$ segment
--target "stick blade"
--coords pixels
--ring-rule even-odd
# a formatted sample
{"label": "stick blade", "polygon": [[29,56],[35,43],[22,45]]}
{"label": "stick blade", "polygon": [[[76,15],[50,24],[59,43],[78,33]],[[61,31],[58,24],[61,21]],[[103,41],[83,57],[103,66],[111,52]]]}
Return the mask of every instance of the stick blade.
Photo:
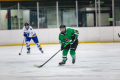
{"label": "stick blade", "polygon": [[39,67],[39,65],[34,65],[36,64],[32,65],[35,67]]}
{"label": "stick blade", "polygon": [[35,65],[35,64],[32,66],[39,68],[40,68],[44,65]]}

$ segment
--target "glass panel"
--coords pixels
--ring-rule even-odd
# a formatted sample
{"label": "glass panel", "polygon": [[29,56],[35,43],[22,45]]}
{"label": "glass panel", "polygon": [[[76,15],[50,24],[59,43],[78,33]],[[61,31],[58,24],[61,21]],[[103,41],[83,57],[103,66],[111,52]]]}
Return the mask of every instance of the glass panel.
{"label": "glass panel", "polygon": [[120,1],[120,0],[115,0],[115,22],[116,26],[120,26],[120,3],[119,5]]}
{"label": "glass panel", "polygon": [[78,26],[81,27],[91,27],[95,26],[96,22],[95,24],[95,1],[87,1],[83,0],[85,1],[78,1]]}
{"label": "glass panel", "polygon": [[56,12],[56,2],[39,2],[39,27],[42,28],[56,28],[57,27],[57,23]]}
{"label": "glass panel", "polygon": [[[96,26],[96,22],[95,7],[95,1],[90,1],[88,2],[84,1],[80,2],[82,1],[78,1],[79,11],[79,17],[78,15],[79,25],[81,27],[91,27]],[[113,25],[112,16],[112,0],[101,0],[100,4],[101,10],[100,9],[101,13],[100,15],[101,15],[100,19],[101,17],[101,26],[112,26]],[[98,12],[97,17],[97,22],[98,24],[97,25],[99,26],[99,18],[98,7],[98,3],[97,6],[97,14]]]}
{"label": "glass panel", "polygon": [[[33,1],[28,1],[30,2],[27,1],[23,1],[25,2],[20,2],[20,28],[22,29],[24,25],[25,22],[28,22],[30,25],[31,26],[35,29],[37,29],[38,28],[37,23],[37,2]],[[26,6],[26,4],[27,4],[27,5]]]}
{"label": "glass panel", "polygon": [[[101,26],[113,26],[113,22],[112,13],[112,0],[101,0],[100,4],[101,10],[100,9],[101,13]],[[99,17],[98,18],[98,25],[99,23]],[[99,14],[97,15],[99,16]]]}
{"label": "glass panel", "polygon": [[[8,2],[10,1],[4,2],[5,1],[1,2],[0,1],[1,5],[1,28],[2,30],[13,29],[12,18],[13,14],[13,10],[17,10],[17,2],[11,2],[13,1]],[[17,30],[19,28],[16,28],[17,26],[18,25],[14,26]],[[16,12],[16,14],[17,14],[17,13]]]}
{"label": "glass panel", "polygon": [[65,1],[61,2],[58,2],[59,8],[59,24],[63,24],[67,26],[68,27],[77,27],[76,22],[76,1]]}
{"label": "glass panel", "polygon": [[18,4],[16,5],[12,8],[10,12],[11,12],[11,29],[19,29],[18,20]]}
{"label": "glass panel", "polygon": [[7,14],[7,10],[3,9],[1,11],[1,30],[7,30],[8,28],[8,19]]}

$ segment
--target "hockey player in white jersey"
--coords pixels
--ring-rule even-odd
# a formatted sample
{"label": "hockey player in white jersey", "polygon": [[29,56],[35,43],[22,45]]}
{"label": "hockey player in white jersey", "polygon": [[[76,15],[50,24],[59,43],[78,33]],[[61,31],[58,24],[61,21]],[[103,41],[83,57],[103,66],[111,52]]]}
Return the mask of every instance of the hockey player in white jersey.
{"label": "hockey player in white jersey", "polygon": [[34,32],[32,27],[28,25],[30,24],[27,22],[24,24],[23,30],[25,39],[26,45],[28,51],[27,52],[29,55],[30,51],[30,44],[29,44],[31,40],[32,39],[37,46],[41,52],[42,54],[43,52],[41,45],[39,43],[36,33]]}

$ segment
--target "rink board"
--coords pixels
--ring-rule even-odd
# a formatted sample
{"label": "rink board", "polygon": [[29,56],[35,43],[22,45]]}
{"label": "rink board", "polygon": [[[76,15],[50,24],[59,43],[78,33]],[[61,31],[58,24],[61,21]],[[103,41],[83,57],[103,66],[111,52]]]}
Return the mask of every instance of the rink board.
{"label": "rink board", "polygon": [[[102,43],[106,42],[104,43],[109,42],[120,42],[120,37],[119,39],[118,34],[120,31],[120,27],[86,27],[78,28],[72,27],[75,29],[79,31],[79,38],[78,36],[79,43]],[[23,35],[23,30],[1,30],[0,33],[0,46],[18,46],[22,44],[24,38]],[[59,43],[59,39],[58,39],[60,31],[60,29],[58,28],[47,28],[43,29],[34,29],[34,30],[36,33],[40,43],[43,45],[46,44],[57,44]],[[30,44],[34,44],[32,40]]]}

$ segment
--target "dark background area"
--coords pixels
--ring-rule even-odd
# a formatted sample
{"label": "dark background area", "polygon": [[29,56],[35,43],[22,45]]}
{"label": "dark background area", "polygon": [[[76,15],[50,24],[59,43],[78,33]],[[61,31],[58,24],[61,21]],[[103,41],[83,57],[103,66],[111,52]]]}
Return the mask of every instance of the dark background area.
{"label": "dark background area", "polygon": [[[67,3],[68,1],[70,6],[71,4],[71,7],[76,5],[74,5],[75,3],[74,4],[75,0],[39,0],[33,1],[35,0],[32,1],[0,1],[2,8],[9,7],[15,5],[19,2],[21,2],[19,3],[25,7],[30,8],[34,8],[32,7],[31,6],[32,3],[32,6],[36,6],[36,2],[40,2],[43,3],[39,6],[46,6],[46,8],[49,4],[49,7],[51,6],[51,7],[56,5],[54,5],[55,1],[63,2],[59,5],[66,6],[66,8],[68,4]],[[79,7],[89,6],[90,5],[90,1],[92,1],[93,4],[95,0],[78,0]],[[103,6],[111,6],[112,0],[101,0],[101,2],[104,1],[105,5]],[[120,0],[115,0],[115,5],[120,6]],[[43,4],[45,3],[49,3],[47,4]]]}

